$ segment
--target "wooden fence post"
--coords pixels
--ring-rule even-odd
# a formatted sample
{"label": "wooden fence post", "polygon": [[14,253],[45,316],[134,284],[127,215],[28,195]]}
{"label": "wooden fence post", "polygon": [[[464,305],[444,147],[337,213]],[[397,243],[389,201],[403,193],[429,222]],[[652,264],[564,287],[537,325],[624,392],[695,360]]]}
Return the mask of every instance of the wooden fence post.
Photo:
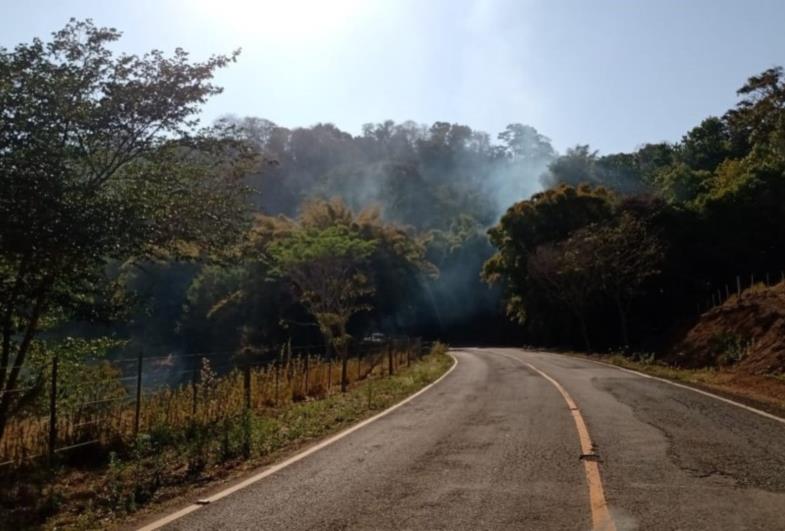
{"label": "wooden fence post", "polygon": [[275,364],[274,392],[274,402],[277,407],[279,400],[279,390],[280,368],[280,354],[276,359]]}
{"label": "wooden fence post", "polygon": [[740,277],[738,274],[736,278],[737,288],[737,295],[740,296],[741,294],[741,286]]}
{"label": "wooden fence post", "polygon": [[196,420],[195,419],[197,410],[197,376],[200,369],[194,368],[192,372],[191,386],[192,388],[192,419]]}
{"label": "wooden fence post", "polygon": [[329,394],[331,390],[332,378],[332,359],[328,356],[326,362],[327,360],[327,368],[328,372],[327,377],[327,393]]}
{"label": "wooden fence post", "polygon": [[394,372],[393,349],[391,345],[392,344],[388,344],[387,352],[388,356],[388,376],[392,376]]}
{"label": "wooden fence post", "polygon": [[142,385],[143,363],[143,350],[140,350],[138,357],[137,369],[136,388],[135,413],[134,420],[134,431],[133,429],[134,438],[136,439],[138,435],[140,427],[141,404],[142,394]]}
{"label": "wooden fence post", "polygon": [[49,434],[48,443],[48,464],[52,465],[55,452],[57,440],[57,419],[56,402],[57,384],[58,362],[58,357],[56,354],[52,360],[51,377],[50,402]]}
{"label": "wooden fence post", "polygon": [[244,367],[244,377],[243,381],[244,399],[244,406],[246,410],[250,410],[251,406],[251,376],[250,363],[247,362]]}
{"label": "wooden fence post", "polygon": [[309,366],[310,354],[306,351],[304,366],[304,394],[307,398],[309,390]]}

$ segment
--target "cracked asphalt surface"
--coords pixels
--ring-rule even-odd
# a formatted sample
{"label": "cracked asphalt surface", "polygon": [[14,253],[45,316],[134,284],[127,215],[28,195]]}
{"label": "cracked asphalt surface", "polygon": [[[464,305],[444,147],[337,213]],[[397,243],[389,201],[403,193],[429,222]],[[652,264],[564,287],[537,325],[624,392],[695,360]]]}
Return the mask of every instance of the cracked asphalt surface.
{"label": "cracked asphalt surface", "polygon": [[454,350],[459,365],[440,383],[392,413],[271,476],[169,524],[166,529],[263,529],[267,530],[412,529],[591,529],[588,489],[581,462],[579,441],[570,410],[555,387],[520,362],[529,362],[559,382],[571,394],[582,413],[601,460],[601,473],[609,508],[618,529],[707,530],[785,530],[785,425],[707,396],[580,359],[517,349],[483,349]]}

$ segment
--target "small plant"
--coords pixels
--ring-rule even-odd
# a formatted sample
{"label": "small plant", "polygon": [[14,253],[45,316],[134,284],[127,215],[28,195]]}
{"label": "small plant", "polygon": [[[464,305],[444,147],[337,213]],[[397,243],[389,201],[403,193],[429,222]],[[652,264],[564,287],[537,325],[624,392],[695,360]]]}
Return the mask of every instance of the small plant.
{"label": "small plant", "polygon": [[189,477],[198,477],[204,470],[207,465],[209,449],[212,436],[209,426],[194,422],[187,431],[187,472]]}
{"label": "small plant", "polygon": [[630,356],[632,360],[645,364],[651,364],[655,363],[656,359],[656,353],[652,352],[635,352]]}
{"label": "small plant", "polygon": [[123,511],[130,512],[136,509],[136,505],[135,497],[133,492],[128,492],[128,486],[125,477],[126,468],[116,452],[109,453],[109,462],[107,471],[103,501],[111,511]]}
{"label": "small plant", "polygon": [[135,502],[143,504],[150,500],[162,485],[166,471],[166,466],[164,458],[164,449],[150,434],[140,434],[136,439],[132,453],[135,467],[134,476],[134,498]]}
{"label": "small plant", "polygon": [[742,336],[728,332],[723,332],[714,335],[711,339],[710,344],[711,350],[717,354],[716,358],[718,365],[732,365],[742,360],[752,344],[751,340]]}
{"label": "small plant", "polygon": [[435,341],[432,346],[429,353],[431,355],[443,355],[447,353],[449,349],[448,345],[439,341]]}

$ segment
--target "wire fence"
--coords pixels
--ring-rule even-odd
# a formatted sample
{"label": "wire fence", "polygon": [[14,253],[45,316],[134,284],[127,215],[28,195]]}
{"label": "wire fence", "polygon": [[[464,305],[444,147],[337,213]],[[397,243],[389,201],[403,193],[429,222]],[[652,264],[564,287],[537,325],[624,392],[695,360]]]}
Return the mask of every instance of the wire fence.
{"label": "wire fence", "polygon": [[696,304],[697,315],[721,305],[727,300],[733,296],[740,297],[743,291],[751,288],[757,285],[770,286],[774,285],[780,282],[785,282],[785,269],[775,273],[771,272],[755,273],[751,273],[744,275],[739,274],[733,279],[719,285],[710,285],[706,298]]}
{"label": "wire fence", "polygon": [[[168,429],[186,428],[197,423],[214,423],[248,411],[279,407],[291,402],[324,398],[342,387],[342,361],[322,345],[295,347],[285,345],[274,349],[244,349],[239,351],[178,354],[170,353],[144,354],[85,365],[82,371],[64,375],[62,362],[55,357],[46,367],[43,376],[34,384],[0,391],[19,395],[19,403],[30,402],[9,420],[0,442],[0,470],[15,468],[30,461],[45,460],[51,463],[59,456],[81,448],[115,448],[132,443],[140,433],[164,426]],[[429,351],[430,345],[417,338],[404,337],[352,344],[348,349],[345,379],[348,386],[371,376],[389,376]]]}

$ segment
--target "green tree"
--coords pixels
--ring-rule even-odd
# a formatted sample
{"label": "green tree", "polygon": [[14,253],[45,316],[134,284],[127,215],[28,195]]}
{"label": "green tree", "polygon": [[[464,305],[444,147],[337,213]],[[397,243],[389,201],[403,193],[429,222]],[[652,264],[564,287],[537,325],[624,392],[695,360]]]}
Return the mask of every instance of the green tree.
{"label": "green tree", "polygon": [[563,305],[577,321],[586,352],[591,352],[591,342],[587,322],[587,313],[594,304],[598,289],[596,280],[597,266],[589,257],[589,242],[580,234],[559,242],[548,243],[538,246],[528,257],[526,265],[529,278],[533,287],[542,289],[549,296]]}
{"label": "green tree", "polygon": [[239,180],[253,160],[253,153],[222,130],[195,132],[200,104],[222,89],[210,83],[215,71],[235,60],[236,55],[211,57],[206,62],[191,62],[186,52],[178,48],[171,58],[156,50],[142,56],[113,54],[112,45],[122,36],[117,30],[73,20],[47,42],[36,39],[13,50],[0,49],[0,323],[2,330],[2,353],[0,361],[0,436],[16,399],[15,389],[39,329],[57,319],[71,315],[93,317],[97,304],[106,299],[103,291],[106,263],[153,255],[174,257],[204,253],[222,246],[245,220],[245,191]]}
{"label": "green tree", "polygon": [[620,343],[623,348],[628,348],[630,344],[629,329],[628,325],[630,306],[646,281],[659,273],[659,269],[664,258],[664,249],[662,243],[655,237],[644,223],[629,213],[623,213],[611,222],[592,225],[575,232],[565,245],[575,247],[587,262],[587,283],[596,284],[598,295],[610,300],[615,308],[619,319]]}
{"label": "green tree", "polygon": [[567,238],[572,232],[593,223],[610,219],[615,198],[613,194],[602,188],[593,188],[586,186],[572,187],[563,185],[557,188],[536,194],[528,200],[517,202],[503,215],[499,223],[488,231],[491,242],[498,251],[484,264],[482,273],[487,282],[504,285],[508,315],[523,324],[532,316],[526,307],[531,307],[538,294],[529,281],[528,258],[540,245],[557,242]]}
{"label": "green tree", "polygon": [[374,250],[374,242],[365,240],[345,225],[334,225],[323,228],[315,227],[306,223],[293,228],[288,235],[271,243],[266,249],[274,265],[274,272],[287,278],[293,285],[299,300],[317,322],[326,342],[332,345],[341,357],[342,363],[341,391],[346,392],[348,383],[347,372],[349,338],[346,326],[353,315],[368,308],[367,298],[374,290],[372,283],[363,265]]}

